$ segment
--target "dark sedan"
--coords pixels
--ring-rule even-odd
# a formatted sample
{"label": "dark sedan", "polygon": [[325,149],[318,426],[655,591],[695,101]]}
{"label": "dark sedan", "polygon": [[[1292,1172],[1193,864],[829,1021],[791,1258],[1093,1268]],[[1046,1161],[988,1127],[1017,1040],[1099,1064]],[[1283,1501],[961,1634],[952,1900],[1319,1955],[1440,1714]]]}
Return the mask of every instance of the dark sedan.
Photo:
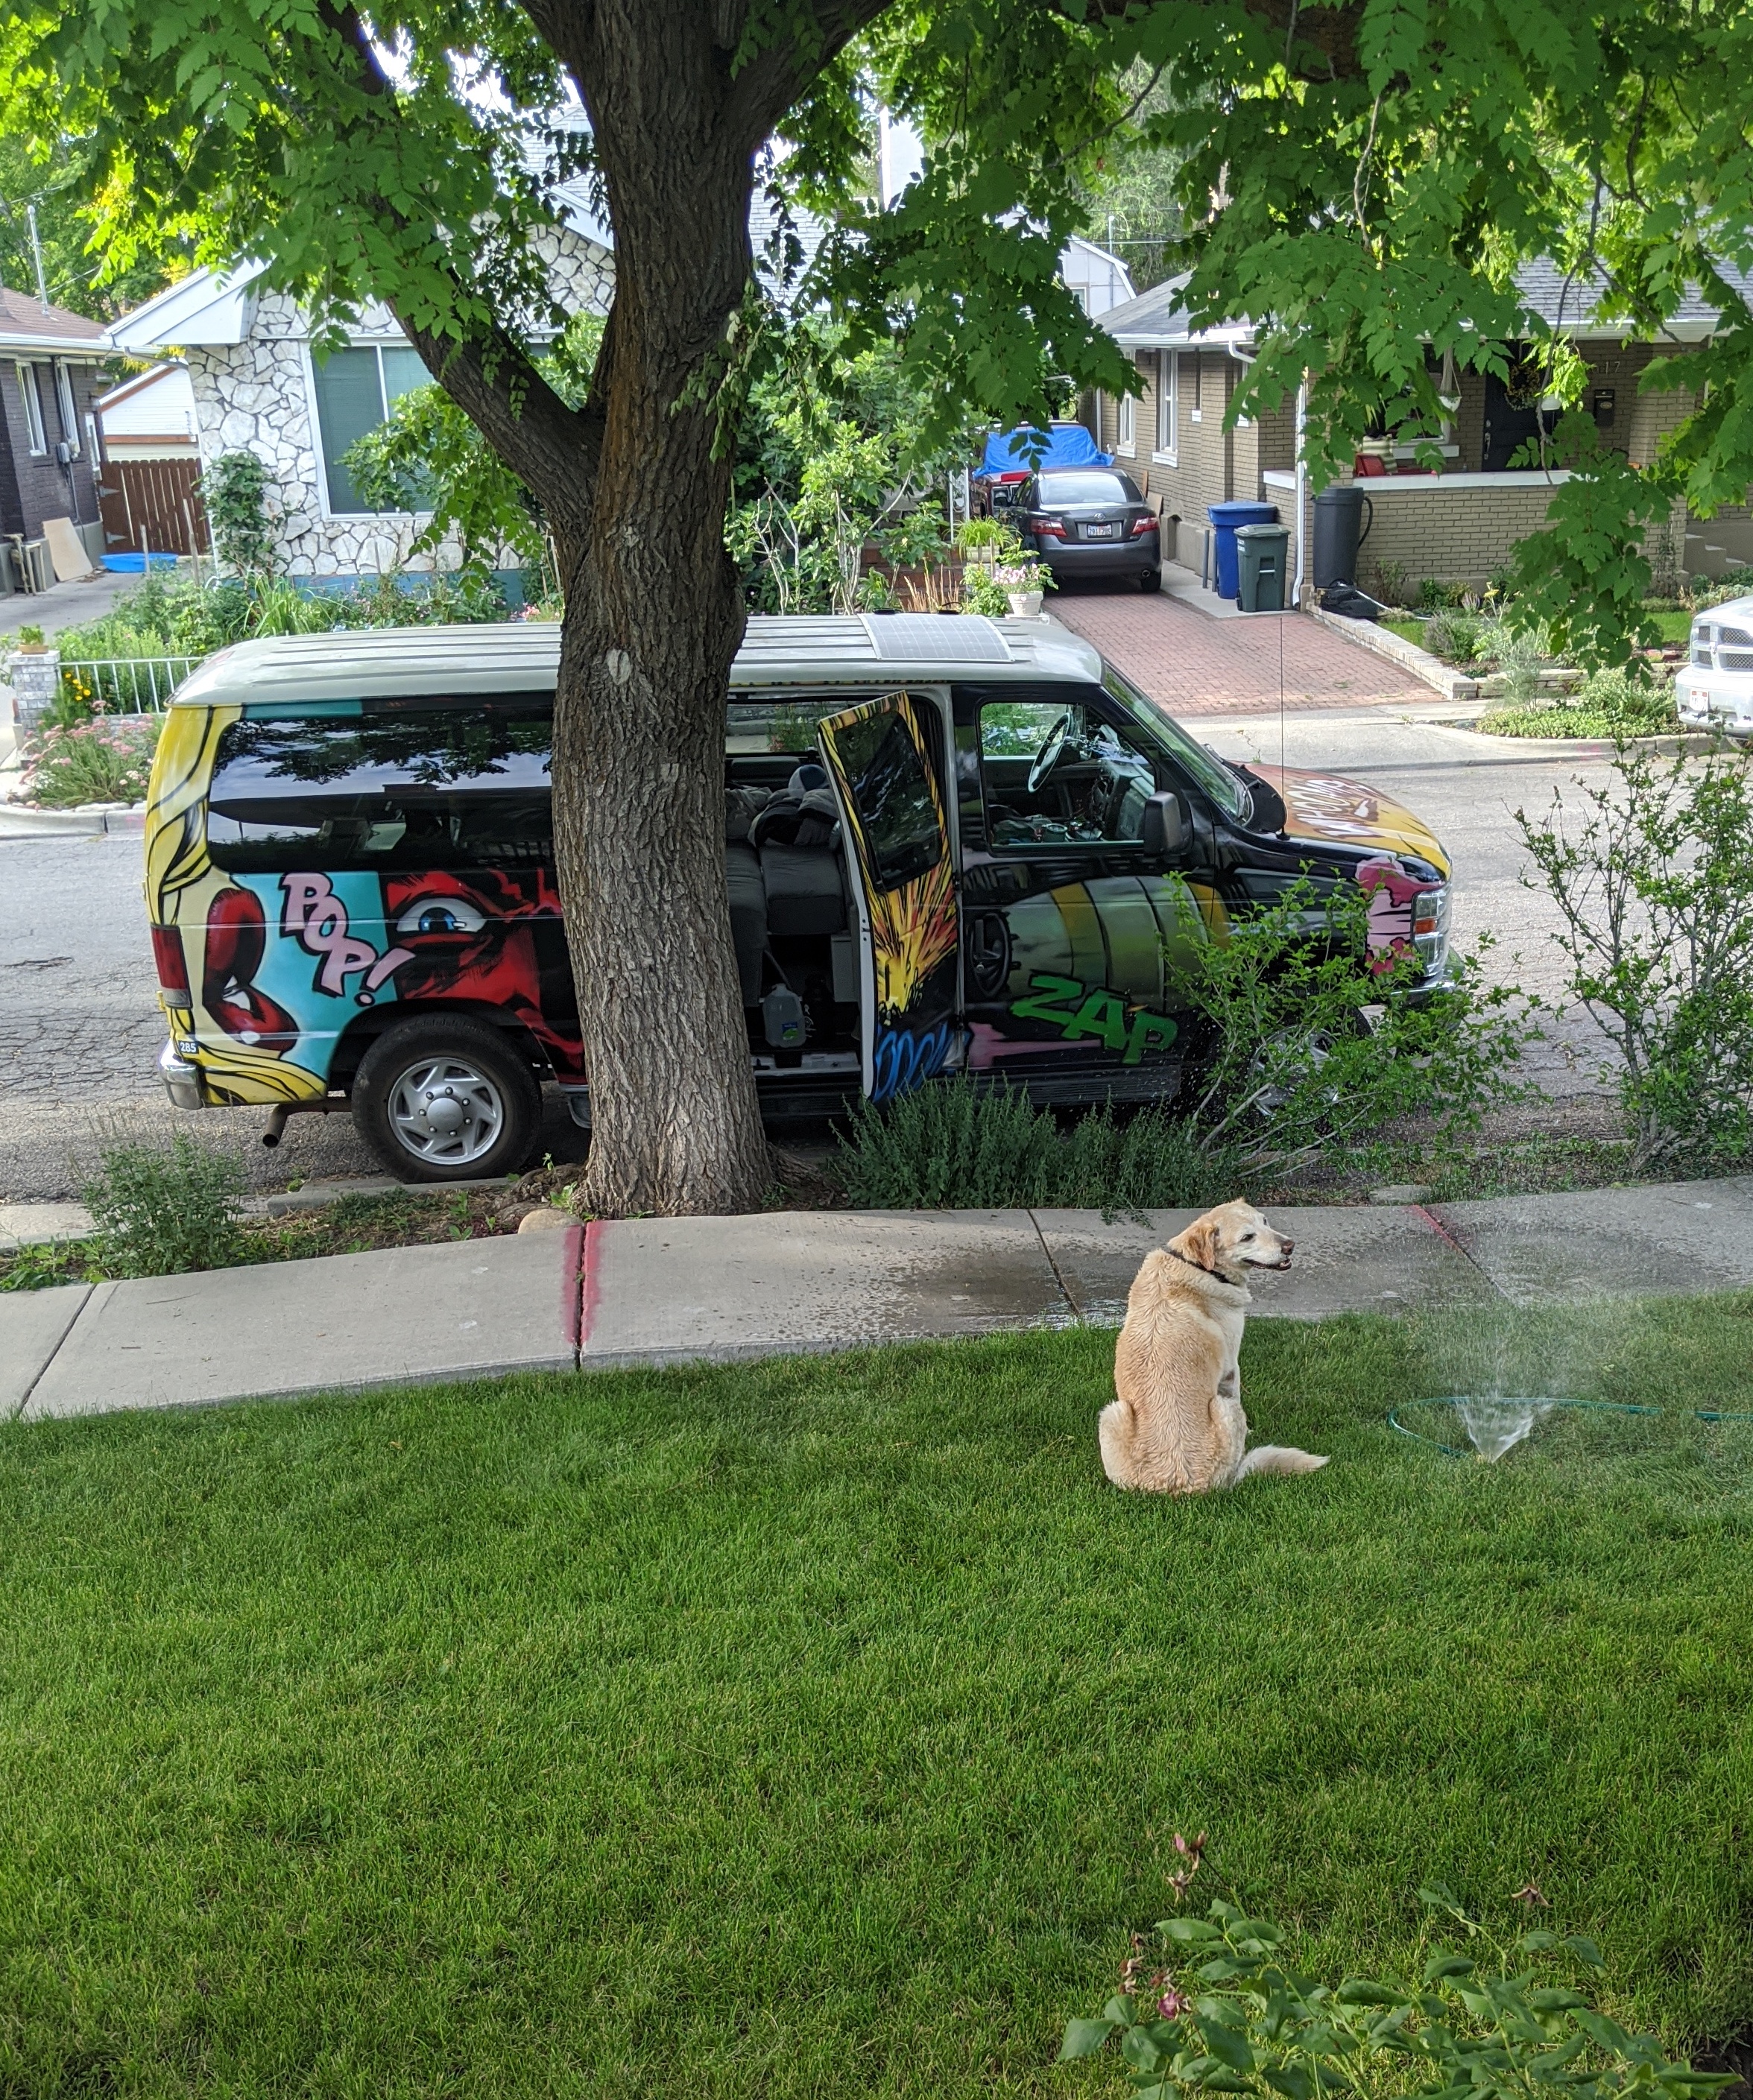
{"label": "dark sedan", "polygon": [[1160,525],[1130,476],[1115,469],[1078,468],[1044,470],[1031,479],[1022,492],[1013,515],[1025,546],[1043,559],[1058,582],[1071,576],[1133,580],[1148,593],[1161,587]]}

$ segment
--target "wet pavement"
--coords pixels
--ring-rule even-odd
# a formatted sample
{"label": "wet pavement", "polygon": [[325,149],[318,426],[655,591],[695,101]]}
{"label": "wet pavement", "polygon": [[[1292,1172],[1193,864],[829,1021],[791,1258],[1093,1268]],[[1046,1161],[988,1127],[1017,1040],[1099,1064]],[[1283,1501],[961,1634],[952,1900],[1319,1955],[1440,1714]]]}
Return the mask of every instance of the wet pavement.
{"label": "wet pavement", "polygon": [[[0,1295],[0,1418],[63,1416],[474,1378],[503,1372],[729,1361],[1078,1325],[1112,1328],[1142,1257],[1194,1218],[1190,1211],[1118,1221],[1088,1211],[783,1213],[733,1218],[602,1222],[544,1233],[144,1281]],[[1274,1209],[1273,1224],[1297,1243],[1291,1271],[1251,1277],[1254,1317],[1314,1319],[1346,1312],[1406,1313],[1436,1307],[1535,1307],[1753,1286],[1753,1176],[1734,1180],[1426,1207]]]}

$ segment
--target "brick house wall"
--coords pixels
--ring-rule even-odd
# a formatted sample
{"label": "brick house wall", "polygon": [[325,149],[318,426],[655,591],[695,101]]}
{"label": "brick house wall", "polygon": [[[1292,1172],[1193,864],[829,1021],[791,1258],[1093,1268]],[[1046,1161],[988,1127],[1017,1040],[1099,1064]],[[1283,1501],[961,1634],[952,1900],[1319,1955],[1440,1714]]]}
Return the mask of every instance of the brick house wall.
{"label": "brick house wall", "polygon": [[[1290,403],[1266,417],[1225,430],[1225,417],[1243,368],[1224,351],[1137,353],[1144,391],[1133,403],[1134,443],[1129,450],[1119,443],[1119,404],[1113,395],[1102,397],[1100,443],[1148,494],[1160,498],[1164,521],[1164,554],[1197,570],[1201,566],[1208,505],[1230,500],[1277,500],[1261,483],[1264,472],[1295,465],[1295,411]],[[1176,442],[1172,461],[1156,449],[1164,360],[1178,357]]]}
{"label": "brick house wall", "polygon": [[64,470],[55,457],[54,446],[63,435],[59,396],[50,357],[24,360],[37,367],[47,447],[40,455],[32,453],[16,355],[0,355],[0,532],[39,538],[45,518],[67,516],[77,524],[95,524],[99,513],[86,417],[95,422],[95,400],[110,382],[104,368],[95,362],[64,360],[73,386],[76,427],[72,435],[81,447],[81,457]]}

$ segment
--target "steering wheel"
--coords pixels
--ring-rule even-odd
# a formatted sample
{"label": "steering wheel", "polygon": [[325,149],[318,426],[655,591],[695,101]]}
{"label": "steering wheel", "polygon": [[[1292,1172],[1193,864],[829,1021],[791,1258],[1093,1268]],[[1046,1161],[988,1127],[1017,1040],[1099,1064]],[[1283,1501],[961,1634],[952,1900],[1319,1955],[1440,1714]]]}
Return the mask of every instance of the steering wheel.
{"label": "steering wheel", "polygon": [[1027,780],[1027,790],[1031,795],[1039,792],[1062,756],[1070,738],[1073,717],[1068,709],[1052,727],[1032,762]]}

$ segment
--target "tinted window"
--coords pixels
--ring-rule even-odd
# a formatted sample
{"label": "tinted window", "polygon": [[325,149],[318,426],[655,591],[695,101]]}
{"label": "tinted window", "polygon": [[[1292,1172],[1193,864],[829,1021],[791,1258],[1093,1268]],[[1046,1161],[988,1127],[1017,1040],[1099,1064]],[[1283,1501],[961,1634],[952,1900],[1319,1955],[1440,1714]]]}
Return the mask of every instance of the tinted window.
{"label": "tinted window", "polygon": [[392,867],[537,866],[551,862],[550,713],[524,700],[502,707],[474,705],[466,709],[402,711],[380,719],[239,721],[222,734],[209,805],[208,836],[212,858],[220,867],[240,872]]}
{"label": "tinted window", "polygon": [[1051,505],[1139,504],[1143,499],[1132,479],[1118,472],[1093,471],[1089,472],[1053,472],[1042,474],[1036,483],[1039,502]]}
{"label": "tinted window", "polygon": [[926,872],[940,861],[944,849],[943,828],[926,765],[903,712],[885,710],[836,734],[835,740],[862,827],[872,879],[879,890],[892,890]]}

